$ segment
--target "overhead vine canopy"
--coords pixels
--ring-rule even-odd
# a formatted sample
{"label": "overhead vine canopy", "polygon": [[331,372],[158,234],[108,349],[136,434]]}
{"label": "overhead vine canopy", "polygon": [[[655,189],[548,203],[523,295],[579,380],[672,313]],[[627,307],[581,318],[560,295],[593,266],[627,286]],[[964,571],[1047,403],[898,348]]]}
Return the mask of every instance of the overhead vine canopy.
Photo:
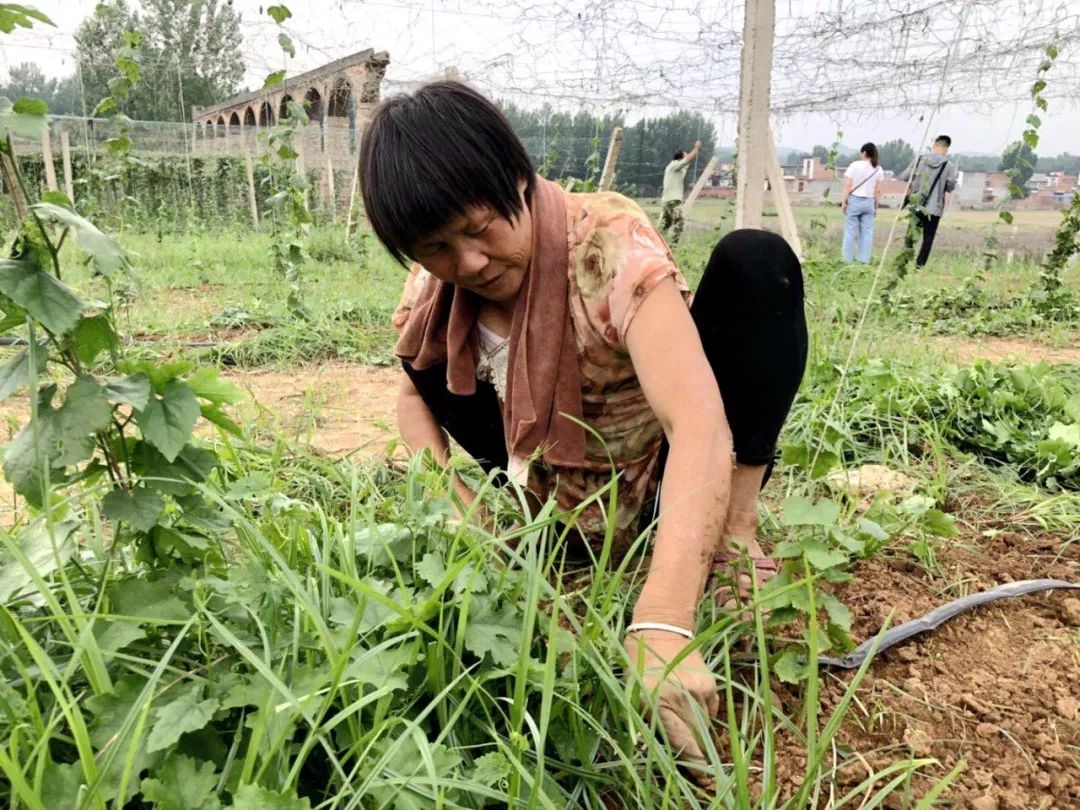
{"label": "overhead vine canopy", "polygon": [[[598,107],[673,107],[725,113],[737,110],[743,3],[705,3],[692,0],[507,0],[401,0],[393,6],[413,9],[419,32],[430,15],[435,52],[441,65],[454,64],[465,78],[492,92],[541,102],[581,104]],[[1080,42],[1080,3],[1046,0],[778,0],[772,86],[773,109],[775,113],[891,111],[919,114],[935,103],[944,80],[944,104],[982,111],[1029,97],[1028,89],[1048,43],[1055,41],[1065,54]],[[1058,63],[1049,97],[1070,100],[1080,97],[1080,60],[1065,58]],[[457,17],[468,26],[473,17],[488,17],[486,24],[506,23],[507,38],[494,43],[487,37],[463,41],[445,21]],[[359,0],[341,0],[346,10],[368,4]],[[405,80],[410,68],[399,64],[395,76]],[[425,64],[413,72],[417,80],[428,76]]]}

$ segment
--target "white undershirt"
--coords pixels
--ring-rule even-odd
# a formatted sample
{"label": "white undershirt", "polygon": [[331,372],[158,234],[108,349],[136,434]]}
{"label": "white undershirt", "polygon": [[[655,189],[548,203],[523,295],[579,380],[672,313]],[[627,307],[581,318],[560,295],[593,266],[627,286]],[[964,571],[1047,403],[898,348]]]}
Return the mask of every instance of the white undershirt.
{"label": "white undershirt", "polygon": [[[505,408],[505,401],[509,352],[509,338],[501,336],[477,321],[480,355],[476,370],[477,379],[493,384],[500,402]],[[521,486],[526,486],[528,479],[528,458],[510,454],[507,473],[510,478]]]}

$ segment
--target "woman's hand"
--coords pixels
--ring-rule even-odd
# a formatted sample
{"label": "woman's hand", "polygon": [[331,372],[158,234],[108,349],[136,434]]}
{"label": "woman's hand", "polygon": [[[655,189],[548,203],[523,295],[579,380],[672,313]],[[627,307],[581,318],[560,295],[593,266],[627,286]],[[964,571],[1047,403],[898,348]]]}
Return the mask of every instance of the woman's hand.
{"label": "woman's hand", "polygon": [[848,203],[847,198],[843,198],[841,201],[840,205],[842,212],[846,214],[847,208]]}
{"label": "woman's hand", "polygon": [[643,630],[628,634],[624,642],[624,647],[630,659],[630,665],[641,681],[643,692],[642,697],[646,714],[656,713],[666,732],[668,741],[678,759],[689,767],[696,781],[707,790],[715,789],[715,780],[710,772],[699,740],[709,733],[709,719],[715,717],[719,710],[719,697],[714,676],[707,667],[699,651],[693,650],[668,672],[668,663],[676,658],[689,642],[679,635],[665,631]]}

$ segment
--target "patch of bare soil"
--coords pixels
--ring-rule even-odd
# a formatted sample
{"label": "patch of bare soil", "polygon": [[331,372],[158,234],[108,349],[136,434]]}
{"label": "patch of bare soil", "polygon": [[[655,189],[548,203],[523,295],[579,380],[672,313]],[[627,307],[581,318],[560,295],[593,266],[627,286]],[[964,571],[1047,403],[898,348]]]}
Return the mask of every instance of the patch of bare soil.
{"label": "patch of bare soil", "polygon": [[329,454],[346,454],[358,451],[368,456],[382,452],[388,441],[396,435],[394,410],[401,373],[399,369],[340,362],[328,363],[285,370],[237,370],[224,375],[232,382],[251,392],[252,400],[240,406],[238,414],[242,419],[254,418],[261,429],[281,432],[290,439],[300,441]]}
{"label": "patch of bare soil", "polygon": [[988,337],[975,339],[952,336],[944,337],[935,336],[927,339],[941,354],[959,363],[970,363],[978,359],[986,359],[994,361],[1009,360],[1019,360],[1025,362],[1047,361],[1057,363],[1080,363],[1080,344],[1063,347],[1051,347],[1013,337]]}
{"label": "patch of bare soil", "polygon": [[[940,628],[886,651],[871,667],[841,729],[838,742],[857,754],[863,764],[846,766],[838,775],[844,792],[857,786],[872,772],[908,757],[931,757],[940,762],[914,783],[915,795],[921,794],[962,760],[967,766],[945,795],[958,806],[975,810],[1063,810],[1080,806],[1080,596],[1074,591],[1059,591],[1002,600],[957,617]],[[1052,577],[1080,583],[1080,544],[1064,548],[1062,538],[1003,533],[988,538],[980,534],[959,539],[939,553],[940,571],[932,578],[910,559],[878,558],[863,562],[854,570],[855,578],[836,592],[853,612],[855,638],[870,638],[888,621],[894,626],[962,595],[1014,580]],[[838,705],[853,673],[832,670],[822,685],[823,712]],[[789,791],[794,791],[799,769],[797,764],[785,776]],[[898,795],[886,807],[909,807]],[[788,758],[797,763],[800,751],[793,747]],[[788,700],[787,712],[798,711],[797,703]]]}

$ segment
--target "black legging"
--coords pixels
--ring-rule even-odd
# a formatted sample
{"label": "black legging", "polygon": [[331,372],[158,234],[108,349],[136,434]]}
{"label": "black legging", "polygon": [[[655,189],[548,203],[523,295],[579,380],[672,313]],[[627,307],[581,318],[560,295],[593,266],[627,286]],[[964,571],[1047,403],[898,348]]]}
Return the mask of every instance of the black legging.
{"label": "black legging", "polygon": [[[772,465],[778,437],[802,379],[807,353],[807,334],[803,305],[802,269],[793,251],[780,236],[763,230],[742,229],[729,233],[715,246],[690,309],[707,357],[716,377],[732,433],[737,462],[746,465]],[[458,397],[447,390],[445,363],[419,372],[404,363],[404,369],[437,421],[486,471],[506,468],[507,458],[502,421],[494,386],[478,380],[475,395]]]}

